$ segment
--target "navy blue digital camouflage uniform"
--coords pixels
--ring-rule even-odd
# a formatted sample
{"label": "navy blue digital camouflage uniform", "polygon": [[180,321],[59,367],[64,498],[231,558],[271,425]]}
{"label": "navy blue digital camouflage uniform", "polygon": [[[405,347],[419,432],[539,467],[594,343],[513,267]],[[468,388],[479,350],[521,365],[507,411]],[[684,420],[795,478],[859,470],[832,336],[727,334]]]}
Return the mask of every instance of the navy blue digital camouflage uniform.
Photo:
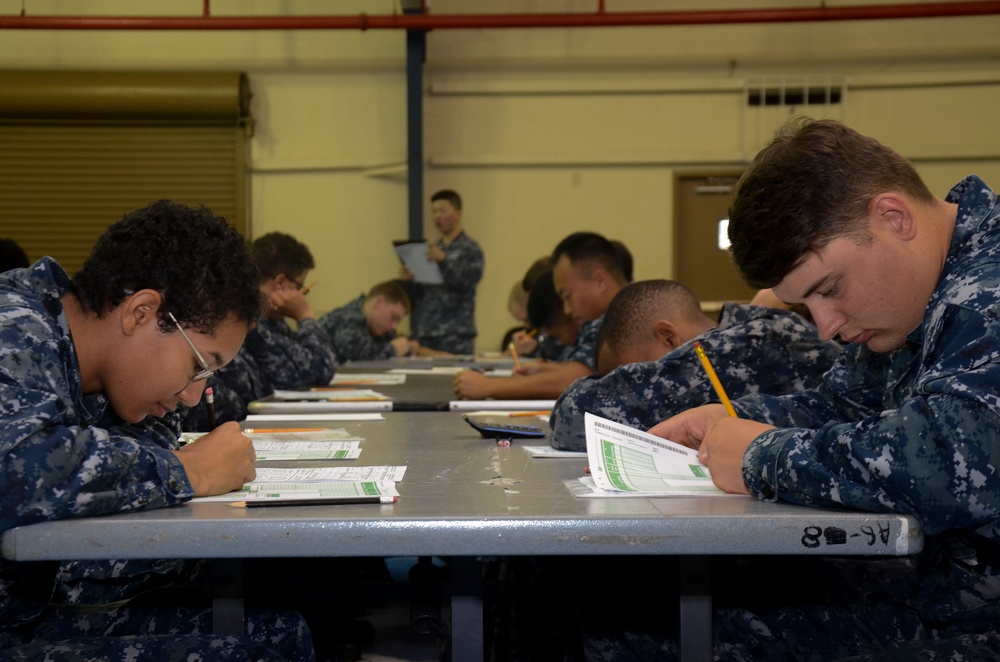
{"label": "navy blue digital camouflage uniform", "polygon": [[[52,258],[43,258],[29,268],[0,273],[0,522],[0,531],[41,521],[88,516],[177,505],[195,494],[175,451],[178,447],[178,421],[175,415],[128,425],[116,417],[104,393],[82,394],[78,359],[60,297],[70,289],[70,278]],[[84,613],[68,605],[56,605],[56,577],[76,564],[0,562],[0,656],[5,659],[102,660],[134,659],[138,652],[155,646],[163,659],[184,659],[185,651],[208,659],[312,659],[311,636],[301,617],[292,612],[269,612],[261,619],[247,621],[250,638],[213,636],[206,617],[196,618],[193,612],[161,610],[155,614],[104,603],[105,608]],[[103,563],[119,577],[129,577],[137,566],[136,577],[177,576],[178,561],[111,562]],[[115,596],[140,592],[143,588],[113,592]],[[84,565],[96,569],[102,563],[89,561]],[[148,586],[164,584],[151,578]]]}
{"label": "navy blue digital camouflage uniform", "polygon": [[338,358],[324,329],[317,319],[304,319],[298,322],[296,331],[283,319],[277,320],[261,318],[256,327],[248,333],[244,346],[267,376],[275,389],[293,389],[305,386],[317,386],[328,385],[332,380],[338,366]]}
{"label": "navy blue digital camouflage uniform", "polygon": [[377,360],[394,357],[396,353],[391,341],[396,337],[396,332],[391,330],[379,336],[374,336],[369,328],[363,308],[366,296],[363,294],[347,304],[328,312],[318,319],[328,335],[339,360],[344,362],[349,361]]}
{"label": "navy blue digital camouflage uniform", "polygon": [[423,346],[456,354],[474,354],[477,332],[475,321],[475,295],[477,286],[483,275],[484,255],[479,245],[463,231],[448,245],[441,238],[435,243],[445,254],[445,259],[439,263],[444,282],[440,284],[411,283],[413,296],[413,310],[411,316],[411,336]]}
{"label": "navy blue digital camouflage uniform", "polygon": [[572,350],[573,346],[564,344],[557,339],[547,334],[542,334],[535,352],[529,355],[550,361],[559,362],[566,361]]}
{"label": "navy blue digital camouflage uniform", "polygon": [[575,343],[565,351],[563,361],[576,361],[588,367],[592,372],[596,372],[596,361],[595,352],[597,336],[604,318],[603,313],[600,317],[582,324]]}
{"label": "navy blue digital camouflage uniform", "polygon": [[[243,345],[232,361],[218,370],[207,382],[205,386],[213,388],[216,425],[229,421],[241,422],[247,418],[249,403],[271,395],[277,389],[293,389],[305,386],[329,385],[338,366],[338,358],[323,327],[314,319],[302,320],[296,332],[283,320],[272,320],[261,318],[256,327],[249,332]],[[179,406],[184,431],[209,431],[207,408],[203,399],[199,405],[193,407]]]}
{"label": "navy blue digital camouflage uniform", "polygon": [[[698,337],[730,398],[757,392],[781,394],[797,392],[818,385],[821,377],[840,353],[841,345],[833,341],[820,341],[814,326],[793,312],[725,302],[720,313],[718,325]],[[692,340],[654,361],[622,365],[603,377],[591,376],[576,380],[558,399],[550,419],[552,430],[549,443],[556,449],[581,451],[586,449],[584,414],[588,412],[644,430],[684,410],[717,400],[713,387],[694,352]]]}
{"label": "navy blue digital camouflage uniform", "polygon": [[[752,395],[733,401],[739,416],[779,426],[753,440],[743,459],[743,478],[756,498],[816,506],[848,507],[867,511],[908,513],[917,518],[926,537],[923,551],[914,559],[885,560],[878,564],[838,559],[850,572],[827,581],[819,560],[802,559],[794,582],[783,592],[770,582],[774,600],[754,602],[752,590],[728,597],[715,615],[716,656],[726,660],[800,659],[919,660],[977,661],[1000,659],[1000,317],[1000,211],[995,193],[974,175],[953,187],[946,200],[958,204],[957,222],[941,275],[920,326],[909,334],[907,347],[879,355],[858,344],[848,347],[817,389],[782,396]],[[590,641],[590,659],[673,659],[663,644],[646,648],[648,656],[639,658],[624,653],[654,643],[631,635],[627,646],[622,638]],[[809,598],[812,590],[851,594],[851,598],[828,605]],[[755,577],[786,576],[787,564],[773,563],[770,570],[756,568]],[[862,572],[868,566],[905,568],[898,572]]]}

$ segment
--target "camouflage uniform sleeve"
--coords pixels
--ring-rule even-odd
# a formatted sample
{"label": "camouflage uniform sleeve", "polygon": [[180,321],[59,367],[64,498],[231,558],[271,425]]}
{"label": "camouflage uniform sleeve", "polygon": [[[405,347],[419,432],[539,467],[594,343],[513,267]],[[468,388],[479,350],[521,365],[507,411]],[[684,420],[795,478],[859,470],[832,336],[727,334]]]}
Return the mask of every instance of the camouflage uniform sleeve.
{"label": "camouflage uniform sleeve", "polygon": [[476,242],[463,235],[463,239],[459,239],[444,247],[445,259],[439,263],[445,287],[457,292],[473,293],[482,277],[484,269],[484,256],[482,250]]}
{"label": "camouflage uniform sleeve", "polygon": [[[974,527],[1000,516],[1000,481],[996,469],[1000,460],[1000,402],[995,385],[1000,382],[1000,324],[957,306],[944,326],[946,336],[935,340],[942,350],[933,364],[923,369],[919,364],[924,357],[906,347],[883,359],[882,371],[872,371],[872,362],[856,349],[858,361],[853,370],[840,364],[826,376],[823,388],[801,396],[781,398],[770,403],[773,421],[781,425],[782,413],[791,421],[808,421],[812,429],[779,429],[763,434],[752,443],[744,456],[743,474],[750,491],[761,498],[816,505],[838,504],[875,512],[904,512],[919,518],[927,536],[949,529]],[[854,389],[873,389],[880,380],[885,404],[875,407],[875,396]],[[815,408],[811,418],[803,414],[808,407]],[[754,409],[737,407],[748,414]]]}
{"label": "camouflage uniform sleeve", "polygon": [[283,322],[276,323],[260,320],[257,328],[248,334],[246,346],[256,362],[268,377],[274,389],[292,389],[305,385],[326,385],[332,380],[338,364],[336,355],[326,332],[316,319],[306,319],[301,322],[297,331],[293,331]]}
{"label": "camouflage uniform sleeve", "polygon": [[18,386],[5,381],[0,386],[4,425],[0,431],[0,499],[3,503],[0,530],[32,522],[173,505],[192,497],[194,492],[179,460],[170,449],[173,443],[168,428],[148,430],[135,426],[104,428],[96,426],[84,427],[66,420],[65,403],[50,391],[31,386]]}
{"label": "camouflage uniform sleeve", "polygon": [[597,336],[603,316],[600,318],[583,324],[579,332],[576,343],[566,355],[565,361],[576,361],[586,366],[592,371],[596,370],[596,363],[594,354]]}
{"label": "camouflage uniform sleeve", "polygon": [[657,361],[622,365],[601,378],[591,377],[579,379],[558,398],[550,421],[553,431],[551,446],[568,450],[586,450],[584,413],[588,412],[639,429],[645,430],[683,410],[706,402],[714,395],[709,381],[694,369],[695,365],[686,354],[678,353],[669,358],[665,357]]}
{"label": "camouflage uniform sleeve", "polygon": [[[553,445],[584,445],[583,413],[587,411],[638,429],[646,429],[684,410],[718,399],[689,342],[654,361],[620,366],[601,379],[578,380],[558,401],[550,422],[553,428]],[[759,317],[746,315],[728,322],[726,327],[712,329],[698,337],[711,356],[720,379],[731,395],[739,393],[785,393],[801,391],[818,383],[841,349],[835,343],[823,343],[795,316],[765,314]]]}
{"label": "camouflage uniform sleeve", "polygon": [[395,334],[390,334],[381,338],[373,338],[362,312],[360,316],[345,314],[335,315],[335,310],[319,319],[329,338],[337,357],[341,361],[353,361],[376,360],[384,358],[390,358],[395,355],[392,346],[388,343]]}
{"label": "camouflage uniform sleeve", "polygon": [[588,376],[575,381],[559,396],[554,407],[549,421],[552,432],[550,436],[550,446],[555,449],[571,451],[586,451],[586,440],[584,422],[584,412],[593,411],[588,408],[587,399],[591,396],[598,381],[595,376]]}

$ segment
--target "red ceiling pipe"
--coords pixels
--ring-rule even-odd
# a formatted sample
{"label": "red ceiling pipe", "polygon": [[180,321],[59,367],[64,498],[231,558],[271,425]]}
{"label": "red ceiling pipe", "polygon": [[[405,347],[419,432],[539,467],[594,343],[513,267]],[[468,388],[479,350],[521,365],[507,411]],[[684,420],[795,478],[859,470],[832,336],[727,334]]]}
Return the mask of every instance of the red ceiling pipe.
{"label": "red ceiling pipe", "polygon": [[1000,1],[939,2],[935,3],[804,8],[633,13],[601,11],[593,13],[479,15],[434,15],[429,13],[396,15],[219,17],[207,15],[209,0],[205,0],[205,15],[201,17],[48,16],[31,16],[25,15],[0,17],[0,29],[107,30],[255,30],[410,29],[557,28],[582,27],[692,25],[835,21],[950,17],[1000,14]]}

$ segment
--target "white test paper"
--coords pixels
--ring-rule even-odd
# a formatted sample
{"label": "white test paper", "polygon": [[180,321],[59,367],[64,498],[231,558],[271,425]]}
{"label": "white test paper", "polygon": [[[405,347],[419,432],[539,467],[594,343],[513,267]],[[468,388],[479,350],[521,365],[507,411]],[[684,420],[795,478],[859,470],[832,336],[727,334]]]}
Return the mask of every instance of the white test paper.
{"label": "white test paper", "polygon": [[395,483],[387,481],[362,481],[292,482],[266,483],[256,481],[245,484],[242,489],[219,495],[193,498],[191,502],[269,500],[347,497],[368,496],[399,496]]}
{"label": "white test paper", "polygon": [[727,495],[712,482],[708,468],[699,461],[697,451],[676,443],[589,413],[585,413],[585,430],[590,470],[595,484],[602,490],[617,492],[642,492],[659,495]]}
{"label": "white test paper", "polygon": [[262,467],[256,469],[256,478],[249,484],[262,483],[324,481],[385,481],[398,482],[403,479],[407,466],[357,466],[345,467],[281,468]]}
{"label": "white test paper", "polygon": [[440,284],[444,282],[438,263],[428,259],[426,255],[428,242],[414,242],[394,246],[395,251],[404,264],[414,276],[414,282],[428,284]]}

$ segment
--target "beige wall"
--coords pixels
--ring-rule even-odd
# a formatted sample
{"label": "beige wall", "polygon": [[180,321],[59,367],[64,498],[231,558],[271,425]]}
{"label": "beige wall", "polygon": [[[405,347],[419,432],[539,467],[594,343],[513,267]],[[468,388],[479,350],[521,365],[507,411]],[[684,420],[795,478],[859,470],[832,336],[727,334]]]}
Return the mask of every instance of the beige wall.
{"label": "beige wall", "polygon": [[[425,194],[449,186],[464,195],[466,229],[485,247],[486,271],[478,296],[479,347],[493,350],[512,321],[506,311],[506,294],[530,263],[571,231],[587,228],[624,241],[635,253],[637,278],[670,277],[674,171],[741,168],[786,116],[802,113],[838,117],[911,157],[938,195],[970,171],[1000,185],[1000,133],[991,120],[1000,100],[1000,16],[925,20],[587,29],[503,30],[439,30],[429,33],[425,75]],[[254,94],[251,201],[253,234],[282,229],[309,243],[317,259],[313,302],[323,312],[398,272],[390,241],[407,235],[405,37],[400,31],[115,32],[6,30],[0,36],[0,68],[77,69],[236,69],[248,72]],[[810,84],[846,85],[844,103],[833,107],[747,108],[744,87],[784,79],[794,85],[808,75]],[[201,14],[202,0],[25,1],[28,14]],[[592,11],[597,3],[568,0],[434,0],[433,12]],[[213,14],[317,14],[330,6],[313,0],[212,0]],[[611,12],[747,7],[747,2],[607,1]],[[387,13],[395,4],[391,0],[336,2],[339,13]],[[19,14],[22,0],[0,0],[2,14]],[[757,6],[816,6],[818,2],[775,1]]]}

